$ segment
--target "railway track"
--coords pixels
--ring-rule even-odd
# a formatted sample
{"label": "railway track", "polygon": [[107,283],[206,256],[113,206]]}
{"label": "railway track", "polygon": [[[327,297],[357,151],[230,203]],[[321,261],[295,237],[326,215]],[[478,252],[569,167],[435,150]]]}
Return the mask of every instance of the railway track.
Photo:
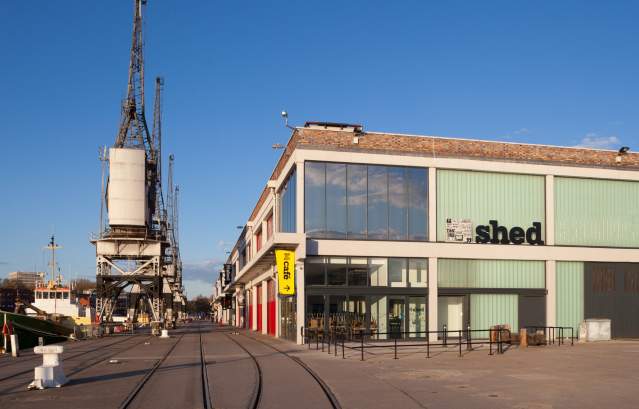
{"label": "railway track", "polygon": [[185,335],[183,333],[178,339],[167,351],[153,366],[145,375],[142,379],[127,396],[119,406],[120,409],[129,408],[132,403],[149,380],[160,366],[168,357]]}
{"label": "railway track", "polygon": [[204,407],[206,409],[213,409],[212,399],[209,386],[207,365],[204,345],[204,341],[202,337],[202,332],[200,326],[200,332],[199,336],[200,340],[200,357],[201,367],[202,391]]}
{"label": "railway track", "polygon": [[245,347],[241,343],[235,340],[228,332],[224,334],[234,343],[239,346],[242,350],[248,354],[252,361],[254,365],[256,377],[255,383],[255,387],[248,406],[249,409],[258,409],[261,399],[263,378],[262,373],[261,367],[256,357]]}
{"label": "railway track", "polygon": [[[142,379],[138,382],[134,388],[121,403],[119,406],[120,409],[130,408],[145,386],[170,355],[183,338],[185,334],[181,334],[177,340],[167,351],[148,371]],[[201,327],[198,327],[199,333],[201,376],[202,396],[203,407],[206,409],[213,409],[212,402],[208,379],[207,365],[204,344]]]}
{"label": "railway track", "polygon": [[[240,333],[239,334],[243,337],[264,345],[285,356],[304,369],[314,380],[320,387],[332,408],[337,409],[341,409],[341,406],[338,400],[328,385],[323,381],[319,375],[300,359],[270,344],[256,338]],[[248,407],[250,409],[259,409],[262,390],[262,371],[257,357],[238,341],[234,339],[228,334],[225,335],[246,352],[251,358],[255,365],[257,376],[256,388]]]}

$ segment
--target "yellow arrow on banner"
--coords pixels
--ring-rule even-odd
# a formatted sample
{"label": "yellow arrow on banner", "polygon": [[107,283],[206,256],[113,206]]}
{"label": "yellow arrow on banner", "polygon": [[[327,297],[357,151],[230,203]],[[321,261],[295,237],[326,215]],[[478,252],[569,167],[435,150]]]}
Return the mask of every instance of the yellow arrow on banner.
{"label": "yellow arrow on banner", "polygon": [[295,251],[285,250],[275,250],[276,261],[278,276],[278,294],[288,296],[295,295]]}

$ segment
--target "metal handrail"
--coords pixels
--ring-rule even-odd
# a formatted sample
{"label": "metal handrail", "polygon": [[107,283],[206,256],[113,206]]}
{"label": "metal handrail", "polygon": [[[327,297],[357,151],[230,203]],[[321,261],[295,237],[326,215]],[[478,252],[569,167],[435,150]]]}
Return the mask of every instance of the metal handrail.
{"label": "metal handrail", "polygon": [[[315,340],[316,350],[320,349],[320,338],[321,340],[321,350],[324,351],[324,344],[327,344],[329,354],[333,345],[333,353],[337,356],[337,349],[341,340],[342,357],[345,358],[345,349],[359,350],[361,354],[361,360],[364,360],[364,351],[368,348],[388,348],[388,345],[373,345],[364,343],[366,336],[371,342],[371,336],[376,335],[375,341],[393,341],[394,359],[397,359],[397,349],[403,347],[413,347],[426,346],[426,357],[430,359],[430,347],[440,347],[457,346],[459,353],[462,358],[462,345],[466,345],[466,351],[473,351],[472,345],[486,345],[486,338],[473,338],[473,333],[488,333],[489,355],[493,355],[493,344],[496,344],[495,352],[502,355],[504,351],[503,344],[511,344],[512,333],[509,329],[503,328],[479,329],[453,330],[421,331],[394,331],[384,332],[365,330],[361,331],[356,338],[360,342],[358,346],[346,346],[346,341],[353,341],[353,337],[348,337],[349,333],[346,329],[337,332],[337,328],[329,328],[329,332],[322,327],[310,328],[301,327],[303,341],[311,348],[311,338]],[[410,340],[410,334],[423,335],[426,343],[397,344],[401,336],[409,335],[409,337],[403,337],[404,340]],[[443,334],[442,342],[430,342],[430,334]],[[448,334],[457,335],[457,342],[448,344]],[[392,338],[379,340],[379,335],[386,336],[391,334]]]}

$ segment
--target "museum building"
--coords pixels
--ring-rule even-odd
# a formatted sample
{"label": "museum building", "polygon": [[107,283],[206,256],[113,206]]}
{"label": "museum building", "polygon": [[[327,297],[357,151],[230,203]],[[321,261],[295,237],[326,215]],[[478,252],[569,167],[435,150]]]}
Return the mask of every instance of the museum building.
{"label": "museum building", "polygon": [[[585,318],[611,318],[613,337],[639,337],[639,155],[625,149],[605,150],[396,134],[365,131],[360,125],[310,122],[293,130],[292,135],[228,258],[220,278],[218,302],[223,308],[220,318],[223,322],[302,343],[301,330],[311,322],[327,324],[340,321],[382,333],[399,328],[410,337],[423,337],[422,331],[474,329],[485,329],[497,324],[507,324],[513,329],[534,326],[557,326],[577,328]],[[294,250],[294,295],[279,296],[275,250]]]}

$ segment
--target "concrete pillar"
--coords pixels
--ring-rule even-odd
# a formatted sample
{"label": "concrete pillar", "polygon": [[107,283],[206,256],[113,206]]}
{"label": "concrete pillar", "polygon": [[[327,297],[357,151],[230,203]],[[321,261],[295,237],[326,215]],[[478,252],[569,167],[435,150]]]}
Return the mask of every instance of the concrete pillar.
{"label": "concrete pillar", "polygon": [[257,303],[258,297],[257,299],[258,291],[260,290],[259,286],[257,286],[253,285],[251,293],[252,301],[251,305],[252,323],[252,330],[255,331],[257,330]]}
{"label": "concrete pillar", "polygon": [[545,184],[545,208],[546,212],[545,217],[545,241],[546,245],[555,245],[555,219],[554,196],[554,175],[546,175]]}
{"label": "concrete pillar", "polygon": [[546,299],[546,326],[555,326],[556,324],[557,309],[556,306],[557,293],[556,282],[556,261],[552,260],[546,260],[546,288],[547,292]]}
{"label": "concrete pillar", "polygon": [[296,163],[296,228],[296,233],[304,233],[304,162],[300,161]]}
{"label": "concrete pillar", "polygon": [[437,223],[436,219],[437,215],[437,179],[436,175],[437,169],[435,168],[429,168],[428,171],[428,240],[432,242],[437,242]]}
{"label": "concrete pillar", "polygon": [[267,324],[268,314],[268,280],[264,280],[261,284],[262,298],[262,329],[261,333],[266,335],[268,332]]}
{"label": "concrete pillar", "polygon": [[296,311],[297,309],[296,318],[297,335],[296,339],[298,344],[303,344],[303,338],[301,334],[302,327],[304,327],[305,323],[305,298],[304,275],[304,260],[300,260],[296,262],[295,270],[296,280]]}
{"label": "concrete pillar", "polygon": [[[269,237],[267,237],[268,224],[266,220],[267,218],[266,216],[262,222],[261,221],[262,240],[262,246],[263,248],[265,244],[269,239]],[[273,206],[273,210],[274,212],[274,208]]]}
{"label": "concrete pillar", "polygon": [[[429,258],[428,261],[428,327],[429,331],[437,331],[438,327],[438,298],[437,275],[437,258]],[[437,334],[434,333],[429,335],[430,341],[437,342]]]}

